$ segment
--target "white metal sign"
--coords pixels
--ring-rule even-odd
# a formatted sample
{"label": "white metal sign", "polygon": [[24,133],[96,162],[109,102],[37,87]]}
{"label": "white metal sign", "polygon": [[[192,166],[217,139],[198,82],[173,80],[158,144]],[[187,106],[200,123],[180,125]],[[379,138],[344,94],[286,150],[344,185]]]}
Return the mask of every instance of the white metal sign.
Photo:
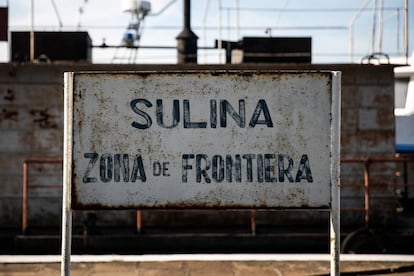
{"label": "white metal sign", "polygon": [[202,72],[162,73],[65,73],[64,185],[62,219],[62,256],[61,275],[70,275],[70,261],[72,209],[141,208],[325,208],[330,211],[331,275],[339,275],[339,160],[340,118],[340,72],[251,72],[206,71]]}
{"label": "white metal sign", "polygon": [[71,131],[68,136],[70,147],[71,177],[72,209],[137,208],[277,208],[281,207],[302,208],[328,208],[331,200],[331,182],[332,164],[338,162],[332,152],[336,147],[331,135],[332,121],[339,115],[332,112],[333,105],[339,105],[333,99],[333,83],[336,76],[333,72],[212,72],[186,73],[67,73],[66,77],[72,88],[66,93]]}

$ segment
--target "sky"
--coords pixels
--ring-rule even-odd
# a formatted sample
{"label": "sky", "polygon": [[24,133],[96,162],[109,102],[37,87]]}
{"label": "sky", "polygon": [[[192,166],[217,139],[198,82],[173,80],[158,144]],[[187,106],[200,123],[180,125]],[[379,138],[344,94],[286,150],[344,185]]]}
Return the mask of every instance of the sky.
{"label": "sky", "polygon": [[[359,63],[364,57],[373,52],[381,51],[392,57],[404,55],[404,16],[403,9],[405,0],[383,0],[382,44],[380,41],[380,12],[376,12],[376,20],[374,25],[373,0],[258,0],[254,1],[238,0],[191,0],[191,25],[198,38],[198,47],[213,47],[215,39],[236,41],[248,36],[267,36],[312,37],[312,63]],[[121,11],[121,0],[34,0],[34,31],[73,31],[77,30],[88,31],[94,45],[100,45],[104,38],[107,45],[120,45],[126,29],[132,18],[130,13]],[[159,15],[147,16],[144,21],[140,46],[177,46],[176,37],[183,27],[183,0],[177,0]],[[31,0],[0,0],[0,6],[9,6],[9,31],[29,31],[31,24]],[[176,49],[138,49],[135,63],[176,63]],[[93,63],[129,63],[134,53],[129,49],[109,49],[93,48]],[[224,63],[224,51],[207,49],[209,50],[198,50],[198,63]],[[409,57],[413,51],[414,37],[413,29],[414,11],[414,0],[409,0],[409,16],[411,29],[409,33]],[[160,11],[172,0],[151,0],[152,14]],[[8,44],[0,41],[0,62],[7,62],[9,58]],[[354,32],[353,57],[350,56],[350,25]],[[366,9],[358,14],[358,10],[365,5]],[[53,3],[55,3],[60,19],[54,9]],[[377,0],[377,8],[382,0]],[[236,12],[237,3],[240,9]],[[372,35],[375,25],[375,36]],[[81,8],[83,13],[78,13]]]}

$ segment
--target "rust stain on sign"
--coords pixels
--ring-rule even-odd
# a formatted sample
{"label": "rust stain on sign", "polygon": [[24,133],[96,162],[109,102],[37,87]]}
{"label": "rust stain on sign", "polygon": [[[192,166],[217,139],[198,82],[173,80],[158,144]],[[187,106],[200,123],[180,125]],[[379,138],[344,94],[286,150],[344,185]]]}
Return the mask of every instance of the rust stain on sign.
{"label": "rust stain on sign", "polygon": [[331,175],[332,72],[207,71],[203,72],[192,72],[96,73],[74,73],[65,75],[73,85],[73,90],[65,91],[74,97],[69,104],[70,124],[73,129],[69,135],[72,169],[72,207],[78,209],[129,208],[329,208]]}

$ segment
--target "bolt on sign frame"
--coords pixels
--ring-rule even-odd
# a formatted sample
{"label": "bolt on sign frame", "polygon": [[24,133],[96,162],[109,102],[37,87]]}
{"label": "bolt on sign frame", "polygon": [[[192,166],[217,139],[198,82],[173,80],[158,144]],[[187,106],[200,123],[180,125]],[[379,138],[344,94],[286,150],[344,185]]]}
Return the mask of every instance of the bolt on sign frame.
{"label": "bolt on sign frame", "polygon": [[324,209],[331,212],[331,275],[339,275],[339,188],[340,72],[322,71],[215,71],[149,72],[65,72],[64,193],[63,197],[62,274],[70,274],[71,209],[183,209],[187,208],[196,209],[260,209],[285,208],[300,209]]}

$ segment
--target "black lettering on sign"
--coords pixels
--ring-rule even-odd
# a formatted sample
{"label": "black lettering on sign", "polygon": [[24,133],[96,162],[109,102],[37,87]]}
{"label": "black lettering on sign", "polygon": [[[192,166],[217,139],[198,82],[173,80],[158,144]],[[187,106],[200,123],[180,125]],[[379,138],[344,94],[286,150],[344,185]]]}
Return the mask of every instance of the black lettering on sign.
{"label": "black lettering on sign", "polygon": [[215,181],[219,183],[223,181],[224,179],[224,169],[225,167],[223,158],[219,155],[214,155],[212,159],[212,177]]}
{"label": "black lettering on sign", "polygon": [[153,162],[153,175],[156,176],[160,176],[162,172],[162,168],[161,163],[157,161],[158,162]]}
{"label": "black lettering on sign", "polygon": [[139,155],[137,155],[134,160],[133,169],[131,175],[131,182],[135,182],[138,179],[142,181],[140,182],[146,182],[146,176],[143,164],[142,157]]}
{"label": "black lettering on sign", "polygon": [[[186,99],[182,99],[182,112],[180,112],[180,99],[173,99],[172,104],[172,118],[171,122],[165,123],[165,108],[163,99],[156,99],[155,116],[158,127],[170,129],[178,127],[181,119],[183,129],[190,129],[207,128],[208,126],[213,129],[217,128],[218,120],[220,120],[219,125],[220,128],[226,128],[228,123],[227,121],[228,115],[233,119],[236,125],[240,128],[246,128],[246,99],[238,99],[238,111],[225,99],[216,100],[212,99],[205,104],[209,105],[209,114],[200,112],[201,109],[196,106],[194,113],[199,118],[205,118],[198,121],[193,121],[191,117],[190,106],[190,100]],[[153,105],[151,101],[143,98],[139,98],[131,101],[130,106],[133,112],[140,116],[139,120],[131,122],[132,127],[139,129],[149,129],[152,125],[152,119],[150,113],[145,109],[150,109]],[[268,127],[273,127],[273,123],[267,103],[264,99],[259,99],[250,118],[249,127],[253,128],[257,125],[264,125]]]}
{"label": "black lettering on sign", "polygon": [[152,126],[152,120],[149,114],[139,109],[137,106],[138,103],[142,103],[147,107],[152,107],[152,103],[149,101],[145,99],[142,99],[138,98],[140,99],[135,99],[131,101],[130,105],[132,110],[137,114],[141,116],[145,121],[145,123],[144,124],[136,122],[137,121],[132,122],[132,126],[135,128],[140,129],[146,129]]}
{"label": "black lettering on sign", "polygon": [[217,105],[216,100],[210,100],[210,127],[212,128],[216,128],[217,126]]}
{"label": "black lettering on sign", "polygon": [[85,158],[90,159],[85,171],[84,175],[82,179],[83,183],[93,183],[97,182],[97,178],[95,177],[90,177],[90,174],[98,159],[99,155],[96,153],[85,153],[84,156]]}
{"label": "black lettering on sign", "polygon": [[210,160],[209,160],[207,155],[203,154],[197,154],[196,157],[196,180],[199,184],[200,183],[203,176],[206,183],[211,183],[211,180],[207,173],[207,172],[210,168]]}
{"label": "black lettering on sign", "polygon": [[190,113],[190,105],[189,100],[183,100],[183,104],[184,128],[205,128],[207,127],[207,123],[205,122],[191,122]]}
{"label": "black lettering on sign", "polygon": [[234,174],[235,178],[235,182],[241,182],[241,156],[238,154],[236,154],[234,160],[231,155],[226,155],[226,178],[227,182],[232,182],[232,178]]}
{"label": "black lettering on sign", "polygon": [[257,181],[260,183],[264,182],[263,181],[263,156],[262,154],[258,154],[257,157]]}
{"label": "black lettering on sign", "polygon": [[100,159],[100,175],[101,181],[106,183],[107,182],[111,181],[112,179],[113,162],[112,155],[106,153],[102,155]]}
{"label": "black lettering on sign", "polygon": [[253,162],[252,160],[256,158],[256,155],[254,154],[245,154],[241,157],[244,159],[246,159],[246,170],[247,180],[248,182],[252,182],[253,180]]}
{"label": "black lettering on sign", "polygon": [[[207,154],[182,154],[182,182],[185,183],[192,181],[198,183],[204,182],[205,183],[220,183],[224,182],[229,183],[235,182],[239,183],[243,181],[250,183],[266,183],[287,182],[291,183],[298,182],[305,180],[310,183],[314,182],[310,166],[309,158],[307,154],[302,155],[296,168],[293,160],[288,154],[282,154],[266,153],[264,154],[236,154],[232,155],[228,154],[224,156],[220,155],[213,155],[211,159]],[[157,173],[160,174],[160,168]]]}
{"label": "black lettering on sign", "polygon": [[[284,182],[285,176],[286,176],[289,182],[294,182],[291,172],[293,169],[293,160],[287,155],[283,154],[279,154],[278,159],[279,159],[278,166],[279,181],[282,182]],[[287,162],[287,168],[285,168],[286,162],[287,160],[288,164]]]}
{"label": "black lettering on sign", "polygon": [[272,182],[277,182],[277,178],[275,177],[273,177],[274,170],[274,166],[272,164],[271,160],[276,159],[276,155],[274,154],[265,154],[264,157],[264,166],[265,178],[265,182],[269,183]]}
{"label": "black lettering on sign", "polygon": [[[84,153],[84,158],[89,159],[89,163],[86,167],[82,180],[83,183],[94,183],[98,182],[98,177],[94,176],[93,173],[95,165],[99,158],[99,166],[98,170],[99,180],[104,183],[107,183],[112,181],[117,182],[121,182],[121,180],[125,183],[130,182],[128,181],[134,182],[138,179],[145,183],[146,177],[143,161],[140,155],[135,156],[131,173],[129,158],[129,154],[115,154],[105,153],[100,156],[96,153]],[[164,173],[165,175],[168,169],[164,168]]]}
{"label": "black lettering on sign", "polygon": [[156,102],[156,112],[157,122],[160,127],[167,128],[173,128],[177,126],[179,122],[180,118],[179,100],[173,100],[173,109],[172,114],[173,112],[173,120],[171,125],[167,126],[164,124],[163,115],[163,100],[161,99],[157,99]]}
{"label": "black lettering on sign", "polygon": [[234,120],[239,127],[244,128],[245,126],[245,101],[243,100],[239,100],[239,113],[237,113],[227,100],[220,100],[220,126],[223,128],[227,127],[227,114],[229,114]]}
{"label": "black lettering on sign", "polygon": [[313,179],[309,163],[308,155],[304,154],[305,155],[302,155],[299,166],[296,176],[296,182],[300,182],[303,178],[304,179],[311,183],[313,182]]}
{"label": "black lettering on sign", "polygon": [[164,162],[162,163],[163,167],[163,176],[170,176],[170,174],[168,172],[169,169],[168,166],[170,163],[171,162]]}
{"label": "black lettering on sign", "polygon": [[155,161],[157,162],[153,162],[153,175],[156,176],[170,176],[170,174],[168,172],[168,164],[169,166],[170,162],[162,162]]}
{"label": "black lettering on sign", "polygon": [[121,158],[121,154],[115,154],[114,157],[114,181],[116,182],[120,182],[121,178],[121,173],[123,177],[123,182],[129,182],[129,155],[127,154],[122,154],[122,160]]}
{"label": "black lettering on sign", "polygon": [[[254,127],[258,124],[262,124],[267,126],[268,127],[273,127],[273,123],[270,114],[269,109],[264,99],[260,99],[257,104],[250,121],[249,125],[250,127]],[[264,120],[259,120],[259,118],[262,112],[264,116]]]}
{"label": "black lettering on sign", "polygon": [[194,154],[183,154],[182,157],[182,181],[183,183],[187,183],[188,179],[188,173],[187,171],[192,169],[192,165],[188,164],[189,160],[188,162],[189,159],[194,159]]}

